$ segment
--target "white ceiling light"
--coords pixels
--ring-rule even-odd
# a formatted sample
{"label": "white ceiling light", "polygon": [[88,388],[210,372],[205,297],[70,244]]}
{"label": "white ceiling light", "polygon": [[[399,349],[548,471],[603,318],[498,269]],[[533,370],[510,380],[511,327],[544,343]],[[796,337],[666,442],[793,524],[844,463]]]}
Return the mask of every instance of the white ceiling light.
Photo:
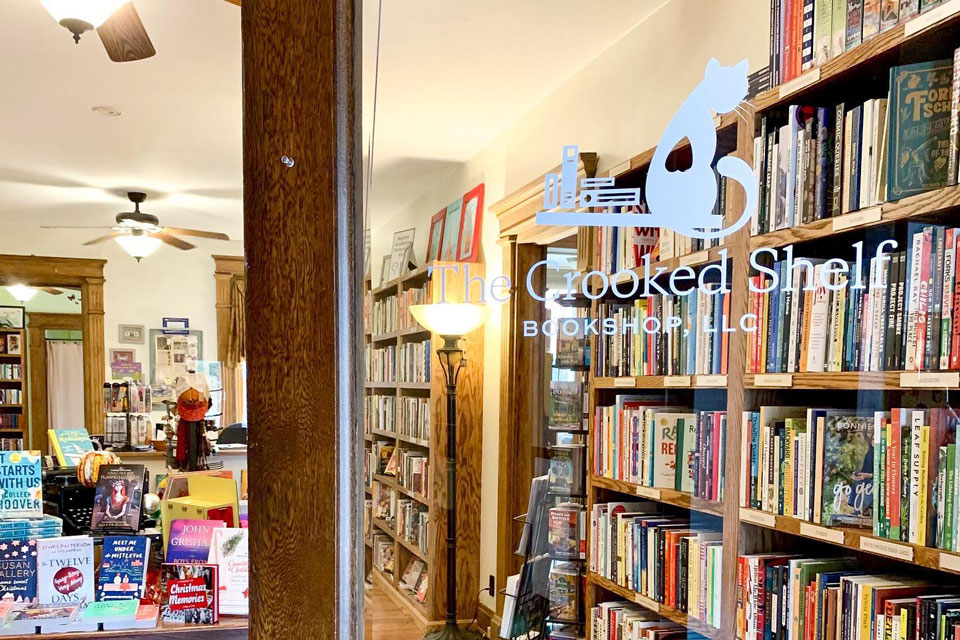
{"label": "white ceiling light", "polygon": [[6,288],[11,295],[17,300],[24,303],[36,296],[37,290],[22,284],[8,285]]}
{"label": "white ceiling light", "polygon": [[144,235],[142,231],[134,231],[132,234],[119,236],[114,239],[125,251],[139,262],[141,259],[150,255],[158,248],[161,243],[160,239]]}
{"label": "white ceiling light", "polygon": [[80,35],[86,31],[94,29],[102,25],[126,0],[40,0],[42,4],[55,20],[74,34],[74,40],[79,43]]}

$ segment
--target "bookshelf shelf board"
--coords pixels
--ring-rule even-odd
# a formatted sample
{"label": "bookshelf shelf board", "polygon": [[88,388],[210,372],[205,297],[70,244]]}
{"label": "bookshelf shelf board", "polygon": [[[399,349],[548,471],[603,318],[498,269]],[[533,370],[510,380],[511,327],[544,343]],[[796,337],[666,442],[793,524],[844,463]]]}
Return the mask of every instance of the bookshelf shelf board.
{"label": "bookshelf shelf board", "polygon": [[[833,543],[853,550],[880,556],[921,567],[960,574],[960,553],[877,537],[870,534],[869,529],[863,529],[840,527],[822,527],[792,517],[776,515],[754,509],[740,508],[740,523],[773,529],[786,533],[823,542]],[[843,544],[824,535],[822,528],[832,533],[841,532],[843,537]]]}
{"label": "bookshelf shelf board", "polygon": [[428,555],[422,551],[414,544],[406,540],[398,533],[396,537],[397,542],[415,556],[422,560],[429,565],[430,560]]}
{"label": "bookshelf shelf board", "polygon": [[406,337],[414,335],[429,334],[430,332],[429,330],[419,326],[409,327],[398,331],[398,335],[401,337]]}
{"label": "bookshelf shelf board", "polygon": [[365,382],[365,389],[380,390],[389,390],[394,391],[396,388],[396,382]]}
{"label": "bookshelf shelf board", "polygon": [[[594,389],[616,389],[627,391],[646,389],[680,389],[693,388],[706,389],[713,388],[722,389],[726,387],[727,376],[637,376],[615,377],[593,377]],[[673,384],[670,379],[678,380],[684,384]],[[689,378],[689,385],[682,379]]]}
{"label": "bookshelf shelf board", "polygon": [[398,278],[386,283],[381,287],[376,288],[371,291],[373,297],[381,297],[385,295],[393,294],[397,293],[398,283]]}
{"label": "bookshelf shelf board", "polygon": [[23,354],[18,354],[0,353],[0,359],[12,359],[19,360],[23,358]]}
{"label": "bookshelf shelf board", "polygon": [[376,436],[380,436],[390,438],[396,438],[396,432],[380,429],[375,428],[371,428],[371,434]]}
{"label": "bookshelf shelf board", "polygon": [[23,408],[23,404],[0,404],[0,408],[14,409],[18,409]]}
{"label": "bookshelf shelf board", "polygon": [[[888,371],[886,372],[840,372],[800,373],[786,374],[792,377],[792,382],[789,387],[778,387],[782,389],[786,388],[799,389],[826,390],[832,389],[843,390],[877,389],[884,390],[900,390],[900,371]],[[756,384],[756,378],[762,374],[745,374],[744,386],[749,389],[776,389],[777,387]]]}
{"label": "bookshelf shelf board", "polygon": [[380,342],[395,341],[399,334],[396,330],[392,332],[385,333],[374,335],[372,338],[372,342],[376,343]]}
{"label": "bookshelf shelf board", "polygon": [[707,513],[723,517],[723,504],[707,500],[682,492],[669,489],[656,489],[614,479],[593,475],[591,479],[591,486],[595,489],[599,488],[618,492],[654,501],[700,512]]}
{"label": "bookshelf shelf board", "polygon": [[407,443],[427,448],[429,448],[430,444],[428,440],[421,439],[410,436],[404,435],[405,434],[396,433],[395,436],[397,440]]}
{"label": "bookshelf shelf board", "polygon": [[366,546],[372,548],[372,542],[370,539],[365,537],[364,541]]}
{"label": "bookshelf shelf board", "polygon": [[375,474],[373,479],[394,490],[423,504],[429,506],[429,499],[421,494],[405,488],[398,483],[396,481],[393,477]]}
{"label": "bookshelf shelf board", "polygon": [[23,383],[22,379],[17,378],[17,379],[0,378],[0,383]]}
{"label": "bookshelf shelf board", "polygon": [[431,390],[431,382],[400,382],[398,387],[402,390]]}
{"label": "bookshelf shelf board", "polygon": [[588,582],[607,591],[638,604],[664,617],[708,638],[719,640],[721,634],[720,630],[705,624],[681,611],[665,606],[647,598],[632,590],[621,586],[591,571],[587,575]]}
{"label": "bookshelf shelf board", "polygon": [[[721,257],[720,252],[726,248],[728,260],[732,253],[730,246],[721,245],[710,249],[650,263],[650,271],[651,275],[658,273],[658,269],[663,268],[667,274],[682,266],[696,267],[719,261]],[[632,286],[633,279],[626,275],[616,278],[616,274],[606,274],[611,287],[616,283],[619,289],[625,293],[629,291]],[[627,270],[636,273],[641,283],[645,278],[645,269],[642,265],[633,269]],[[596,284],[596,280],[590,280],[591,286]]]}
{"label": "bookshelf shelf board", "polygon": [[[863,223],[843,228],[843,232],[854,231],[874,226],[925,216],[946,213],[960,206],[960,186],[949,186],[908,197],[897,201],[880,204],[881,211],[880,220],[869,220]],[[776,248],[798,243],[828,238],[834,235],[834,224],[845,216],[824,219],[749,238],[751,251],[761,248]],[[859,212],[853,212],[845,215],[856,216]]]}
{"label": "bookshelf shelf board", "polygon": [[384,533],[388,534],[392,539],[396,540],[397,535],[393,528],[390,524],[385,521],[375,517],[373,517],[372,520],[373,524]]}
{"label": "bookshelf shelf board", "polygon": [[931,29],[941,28],[957,22],[960,14],[955,12],[913,34],[916,24],[925,24],[925,16],[921,15],[875,36],[862,44],[839,55],[813,70],[817,72],[819,78],[813,83],[801,83],[802,89],[787,93],[789,82],[759,94],[753,102],[758,111],[793,101],[803,93],[823,89],[825,85],[855,74],[861,64],[882,57],[896,58],[896,51],[913,40],[926,36]]}

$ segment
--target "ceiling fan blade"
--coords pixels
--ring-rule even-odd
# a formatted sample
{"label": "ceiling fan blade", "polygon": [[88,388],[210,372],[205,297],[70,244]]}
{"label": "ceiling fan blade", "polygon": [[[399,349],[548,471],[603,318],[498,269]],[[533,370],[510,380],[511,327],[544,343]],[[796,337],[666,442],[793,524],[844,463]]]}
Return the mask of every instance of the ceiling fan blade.
{"label": "ceiling fan blade", "polygon": [[229,241],[230,237],[227,235],[222,233],[180,228],[164,227],[163,231],[168,233],[212,239]]}
{"label": "ceiling fan blade", "polygon": [[152,57],[156,51],[148,35],[132,2],[128,2],[115,11],[97,30],[103,44],[111,60],[115,62],[123,62],[134,61]]}
{"label": "ceiling fan blade", "polygon": [[65,292],[59,289],[51,287],[36,287],[41,291],[42,291],[51,295],[61,295]]}
{"label": "ceiling fan blade", "polygon": [[109,226],[50,226],[42,225],[38,228],[47,229],[112,229],[115,227]]}
{"label": "ceiling fan blade", "polygon": [[162,231],[152,233],[148,234],[149,236],[157,238],[169,245],[182,250],[189,250],[196,247],[192,244]]}
{"label": "ceiling fan blade", "polygon": [[122,235],[126,235],[126,232],[121,232],[115,231],[111,233],[94,239],[83,243],[83,246],[88,246],[101,243]]}

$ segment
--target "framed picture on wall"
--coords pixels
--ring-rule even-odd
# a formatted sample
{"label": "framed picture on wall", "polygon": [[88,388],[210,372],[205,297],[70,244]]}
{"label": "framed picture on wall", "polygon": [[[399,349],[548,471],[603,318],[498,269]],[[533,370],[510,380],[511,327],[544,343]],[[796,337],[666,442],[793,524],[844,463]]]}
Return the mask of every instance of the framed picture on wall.
{"label": "framed picture on wall", "polygon": [[121,324],[119,327],[119,336],[118,341],[122,344],[144,344],[145,340],[144,325],[131,325]]}
{"label": "framed picture on wall", "polygon": [[460,198],[446,207],[445,212],[440,259],[446,261],[456,261],[460,234],[460,229],[462,206],[463,199]]}
{"label": "framed picture on wall", "polygon": [[135,351],[131,349],[110,349],[110,363],[133,363],[136,359]]}
{"label": "framed picture on wall", "polygon": [[459,241],[458,243],[457,260],[464,262],[477,262],[479,258],[479,253],[482,225],[484,188],[482,183],[463,196],[463,201]]}
{"label": "framed picture on wall", "polygon": [[24,320],[25,308],[22,306],[0,306],[0,328],[24,329]]}
{"label": "framed picture on wall", "polygon": [[444,223],[446,208],[444,208],[431,218],[431,223],[429,235],[426,260],[428,263],[439,259],[441,250],[441,246],[443,237]]}
{"label": "framed picture on wall", "polygon": [[22,354],[21,336],[18,334],[10,334],[6,336],[7,354],[18,355]]}

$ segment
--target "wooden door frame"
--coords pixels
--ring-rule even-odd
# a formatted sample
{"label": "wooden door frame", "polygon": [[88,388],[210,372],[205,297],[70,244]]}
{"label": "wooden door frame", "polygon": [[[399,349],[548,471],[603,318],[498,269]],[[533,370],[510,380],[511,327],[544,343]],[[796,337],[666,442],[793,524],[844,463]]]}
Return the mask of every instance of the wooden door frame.
{"label": "wooden door frame", "polygon": [[105,380],[104,281],[103,272],[107,260],[40,256],[0,255],[0,286],[18,283],[36,287],[42,286],[79,288],[81,292],[81,317],[83,337],[84,403],[84,415],[85,427],[92,433],[103,433],[105,416],[102,400],[102,390]]}
{"label": "wooden door frame", "polygon": [[28,312],[28,323],[26,328],[27,336],[27,346],[30,357],[30,365],[28,369],[29,383],[30,413],[29,429],[30,433],[29,446],[45,454],[49,451],[47,432],[49,425],[47,409],[47,363],[45,334],[47,330],[62,330],[83,331],[83,320],[81,314],[49,313]]}
{"label": "wooden door frame", "polygon": [[221,423],[223,427],[241,421],[244,392],[239,365],[229,365],[227,356],[233,327],[232,284],[234,276],[245,277],[246,271],[243,256],[212,255],[215,263],[217,344],[217,355],[222,371],[223,398]]}

